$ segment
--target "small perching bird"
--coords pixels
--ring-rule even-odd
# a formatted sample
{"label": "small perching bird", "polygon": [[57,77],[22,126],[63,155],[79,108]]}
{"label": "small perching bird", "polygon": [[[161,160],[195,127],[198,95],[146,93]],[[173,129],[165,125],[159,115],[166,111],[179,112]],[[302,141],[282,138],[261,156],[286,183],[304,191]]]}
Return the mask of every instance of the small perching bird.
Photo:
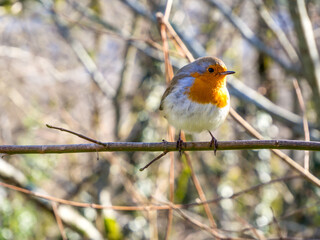
{"label": "small perching bird", "polygon": [[164,93],[161,100],[160,109],[171,125],[179,131],[179,137],[177,142],[177,146],[181,152],[182,139],[181,138],[181,130],[191,133],[198,133],[207,130],[211,136],[210,146],[214,145],[215,154],[218,144],[216,138],[212,135],[211,131],[217,129],[224,121],[228,114],[230,106],[230,98],[229,93],[226,87],[226,76],[236,72],[228,71],[224,63],[220,59],[212,57],[202,57],[183,67],[177,72]]}

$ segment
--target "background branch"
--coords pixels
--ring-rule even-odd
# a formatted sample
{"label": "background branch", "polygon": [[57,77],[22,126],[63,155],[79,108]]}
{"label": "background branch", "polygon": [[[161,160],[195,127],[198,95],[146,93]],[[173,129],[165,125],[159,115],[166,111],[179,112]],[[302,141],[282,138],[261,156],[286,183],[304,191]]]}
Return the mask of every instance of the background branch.
{"label": "background branch", "polygon": [[242,36],[246,40],[260,51],[264,53],[270,57],[282,67],[287,71],[295,74],[299,74],[299,67],[296,66],[280,58],[272,49],[267,46],[260,40],[257,37],[253,32],[240,18],[233,14],[232,15],[232,10],[226,5],[216,0],[207,0],[207,2],[218,9],[225,17],[239,32]]}
{"label": "background branch", "polygon": [[[304,0],[293,0],[295,1],[290,1],[289,8],[292,20],[295,26],[298,43],[299,53],[302,65],[303,75],[307,80],[312,88],[314,101],[318,103],[320,102],[320,61],[319,54],[313,31],[313,27],[307,12],[307,8],[306,4]],[[315,109],[319,119],[320,117],[320,110],[317,106]]]}

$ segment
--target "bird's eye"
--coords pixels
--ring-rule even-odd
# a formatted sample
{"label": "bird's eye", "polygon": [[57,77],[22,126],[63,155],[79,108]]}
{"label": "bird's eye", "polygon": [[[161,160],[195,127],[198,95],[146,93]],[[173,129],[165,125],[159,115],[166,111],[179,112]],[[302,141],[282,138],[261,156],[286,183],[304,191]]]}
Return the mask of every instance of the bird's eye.
{"label": "bird's eye", "polygon": [[210,67],[209,69],[208,67],[208,72],[212,73],[213,71],[214,73],[214,69]]}

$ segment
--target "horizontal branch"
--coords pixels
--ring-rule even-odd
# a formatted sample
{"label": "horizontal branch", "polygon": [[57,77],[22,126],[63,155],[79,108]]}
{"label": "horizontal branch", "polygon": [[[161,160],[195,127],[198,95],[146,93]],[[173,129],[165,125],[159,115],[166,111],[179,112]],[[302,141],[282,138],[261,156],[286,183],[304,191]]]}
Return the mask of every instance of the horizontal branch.
{"label": "horizontal branch", "polygon": [[[104,152],[127,151],[146,151],[150,152],[159,151],[179,151],[176,147],[176,142],[167,142],[162,142],[151,143],[137,142],[114,142],[102,143],[106,146],[95,144],[80,144],[58,145],[0,145],[0,153],[9,154],[35,154],[70,153],[93,152]],[[284,149],[305,150],[320,151],[320,142],[314,141],[282,140],[236,140],[232,141],[218,141],[218,150],[231,150],[254,149]],[[182,146],[182,151],[213,151],[214,149],[210,146],[210,142],[184,142]]]}

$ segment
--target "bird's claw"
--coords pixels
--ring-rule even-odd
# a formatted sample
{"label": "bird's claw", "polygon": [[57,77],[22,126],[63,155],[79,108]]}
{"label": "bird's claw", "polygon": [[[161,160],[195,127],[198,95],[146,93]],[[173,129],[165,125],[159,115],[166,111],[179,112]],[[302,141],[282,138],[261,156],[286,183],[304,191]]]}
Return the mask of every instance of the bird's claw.
{"label": "bird's claw", "polygon": [[181,131],[179,131],[179,133],[177,143],[176,148],[180,150],[179,151],[180,157],[182,153],[183,140],[181,138]]}
{"label": "bird's claw", "polygon": [[210,147],[214,146],[214,154],[216,157],[216,152],[218,147],[218,143],[217,139],[213,137],[210,142]]}
{"label": "bird's claw", "polygon": [[218,146],[218,140],[214,137],[210,131],[208,131],[211,136],[210,147],[210,149],[213,145],[214,147],[214,154],[216,157],[216,153]]}
{"label": "bird's claw", "polygon": [[180,137],[177,141],[176,147],[179,151],[180,157],[182,153],[182,151],[183,141]]}

